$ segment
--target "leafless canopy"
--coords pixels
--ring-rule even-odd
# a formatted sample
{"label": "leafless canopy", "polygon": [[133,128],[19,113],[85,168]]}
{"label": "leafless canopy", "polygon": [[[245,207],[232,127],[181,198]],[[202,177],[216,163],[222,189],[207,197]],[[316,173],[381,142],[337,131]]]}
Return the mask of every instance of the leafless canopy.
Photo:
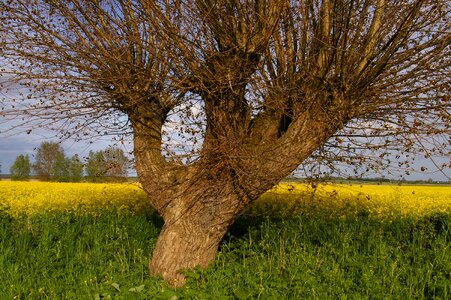
{"label": "leafless canopy", "polygon": [[[449,133],[450,35],[449,15],[450,5],[443,1],[127,1],[42,1],[21,0],[2,2],[1,10],[3,94],[8,90],[8,83],[13,79],[22,85],[20,97],[14,97],[15,105],[2,104],[3,115],[16,116],[19,111],[40,124],[52,124],[63,117],[65,133],[94,124],[98,133],[104,133],[97,126],[99,122],[108,128],[121,126],[129,119],[158,114],[162,120],[173,121],[162,130],[172,132],[166,140],[174,140],[174,129],[189,139],[190,150],[201,150],[196,145],[200,135],[204,138],[203,147],[228,152],[242,143],[272,144],[265,159],[269,163],[273,156],[297,155],[283,152],[288,138],[283,137],[291,124],[306,122],[313,127],[320,118],[316,114],[325,114],[333,126],[326,135],[338,133],[335,139],[329,139],[320,155],[336,161],[348,157],[350,149],[380,147],[388,149],[401,145],[411,148],[423,134]],[[422,145],[423,151],[442,150],[450,146],[446,138],[436,150]],[[361,137],[373,137],[371,144]],[[241,156],[253,156],[247,149]]]}

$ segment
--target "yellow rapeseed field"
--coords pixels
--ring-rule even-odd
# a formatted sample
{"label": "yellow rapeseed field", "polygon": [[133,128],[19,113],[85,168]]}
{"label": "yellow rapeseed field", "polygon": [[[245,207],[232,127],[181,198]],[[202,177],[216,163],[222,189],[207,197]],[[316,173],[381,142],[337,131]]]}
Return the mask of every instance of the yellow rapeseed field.
{"label": "yellow rapeseed field", "polygon": [[0,213],[3,209],[8,214],[14,217],[21,215],[25,215],[29,216],[42,213],[59,212],[65,212],[79,214],[77,215],[86,214],[97,215],[106,210],[115,210],[134,213],[151,209],[145,194],[137,184],[85,183],[65,183],[43,182],[26,182],[0,181]]}
{"label": "yellow rapeseed field", "polygon": [[451,186],[427,185],[390,185],[386,184],[380,185],[374,184],[323,184],[315,185],[282,183],[277,186],[267,193],[250,209],[251,214],[263,210],[262,206],[276,213],[277,211],[281,214],[315,214],[320,213],[326,216],[344,218],[354,217],[363,214],[372,219],[391,219],[401,217],[410,217],[417,218],[438,213],[451,213]]}
{"label": "yellow rapeseed field", "polygon": [[[401,217],[419,217],[436,213],[451,213],[451,186],[389,185],[327,184],[315,185],[282,183],[269,191],[247,209],[247,213],[253,215],[269,214],[273,215],[318,214],[335,218],[347,218],[364,215],[372,219],[391,219]],[[39,182],[22,182],[0,181],[0,210],[14,217],[22,215],[30,216],[37,214],[53,212],[64,212],[97,215],[105,211],[113,210],[134,213],[152,210],[145,194],[138,184],[59,183]]]}

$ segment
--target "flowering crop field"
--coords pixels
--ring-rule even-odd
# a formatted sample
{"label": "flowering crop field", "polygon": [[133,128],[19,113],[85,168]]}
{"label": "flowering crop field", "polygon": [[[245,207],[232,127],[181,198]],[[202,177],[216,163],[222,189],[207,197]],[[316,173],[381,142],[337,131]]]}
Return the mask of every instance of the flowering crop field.
{"label": "flowering crop field", "polygon": [[[435,213],[451,213],[451,186],[391,185],[323,184],[314,186],[306,184],[291,183],[282,183],[272,189],[251,205],[246,212],[252,215],[259,215],[266,214],[273,215],[314,214],[321,213],[330,217],[347,218],[358,216],[363,214],[373,219],[391,219],[401,217],[420,217]],[[135,213],[152,211],[144,193],[138,184],[61,183],[0,181],[0,210],[14,217],[21,215],[33,215],[51,212],[66,212],[78,214],[98,215],[110,210]]]}
{"label": "flowering crop field", "polygon": [[4,211],[9,215],[15,217],[22,215],[30,216],[40,214],[56,212],[67,213],[74,213],[78,215],[98,215],[104,212],[112,210],[135,213],[151,210],[145,194],[137,184],[119,184],[79,183],[28,182],[0,181],[0,212]]}
{"label": "flowering crop field", "polygon": [[387,220],[398,218],[420,218],[424,216],[439,213],[451,214],[451,186],[433,185],[407,185],[335,184],[325,184],[315,185],[282,183],[275,187],[260,198],[254,205],[249,208],[249,213],[254,215],[261,213],[269,214],[273,213],[285,215],[294,214],[320,214],[333,218],[351,218],[364,215],[372,219]]}

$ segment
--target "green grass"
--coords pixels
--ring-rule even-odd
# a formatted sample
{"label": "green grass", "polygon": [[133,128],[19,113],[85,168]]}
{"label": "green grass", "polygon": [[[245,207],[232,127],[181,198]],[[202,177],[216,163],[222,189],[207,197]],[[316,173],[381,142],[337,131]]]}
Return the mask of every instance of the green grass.
{"label": "green grass", "polygon": [[5,216],[0,216],[0,299],[365,299],[451,299],[451,216],[443,214],[415,220],[400,219],[390,222],[370,221],[365,215],[353,220],[337,220],[318,217],[300,216],[282,219],[258,218],[245,215],[238,219],[222,243],[214,264],[206,270],[187,273],[186,287],[175,290],[168,288],[164,282],[147,276],[147,262],[162,222],[154,216],[138,215],[119,215],[112,213],[101,217],[62,215],[48,215],[15,219]]}

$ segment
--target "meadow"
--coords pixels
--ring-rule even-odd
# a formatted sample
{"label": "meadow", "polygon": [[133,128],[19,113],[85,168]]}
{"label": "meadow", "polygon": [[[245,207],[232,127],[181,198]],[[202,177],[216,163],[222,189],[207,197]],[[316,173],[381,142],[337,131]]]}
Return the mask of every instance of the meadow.
{"label": "meadow", "polygon": [[149,255],[155,244],[162,222],[149,205],[143,192],[137,184],[110,184],[18,182],[0,181],[0,299],[307,299],[451,299],[451,186],[417,186],[338,184],[316,185],[285,183],[279,185],[251,205],[234,224],[220,246],[220,250],[212,266],[205,270],[186,272],[187,285],[179,289],[171,289],[162,280],[147,276],[147,266]]}

